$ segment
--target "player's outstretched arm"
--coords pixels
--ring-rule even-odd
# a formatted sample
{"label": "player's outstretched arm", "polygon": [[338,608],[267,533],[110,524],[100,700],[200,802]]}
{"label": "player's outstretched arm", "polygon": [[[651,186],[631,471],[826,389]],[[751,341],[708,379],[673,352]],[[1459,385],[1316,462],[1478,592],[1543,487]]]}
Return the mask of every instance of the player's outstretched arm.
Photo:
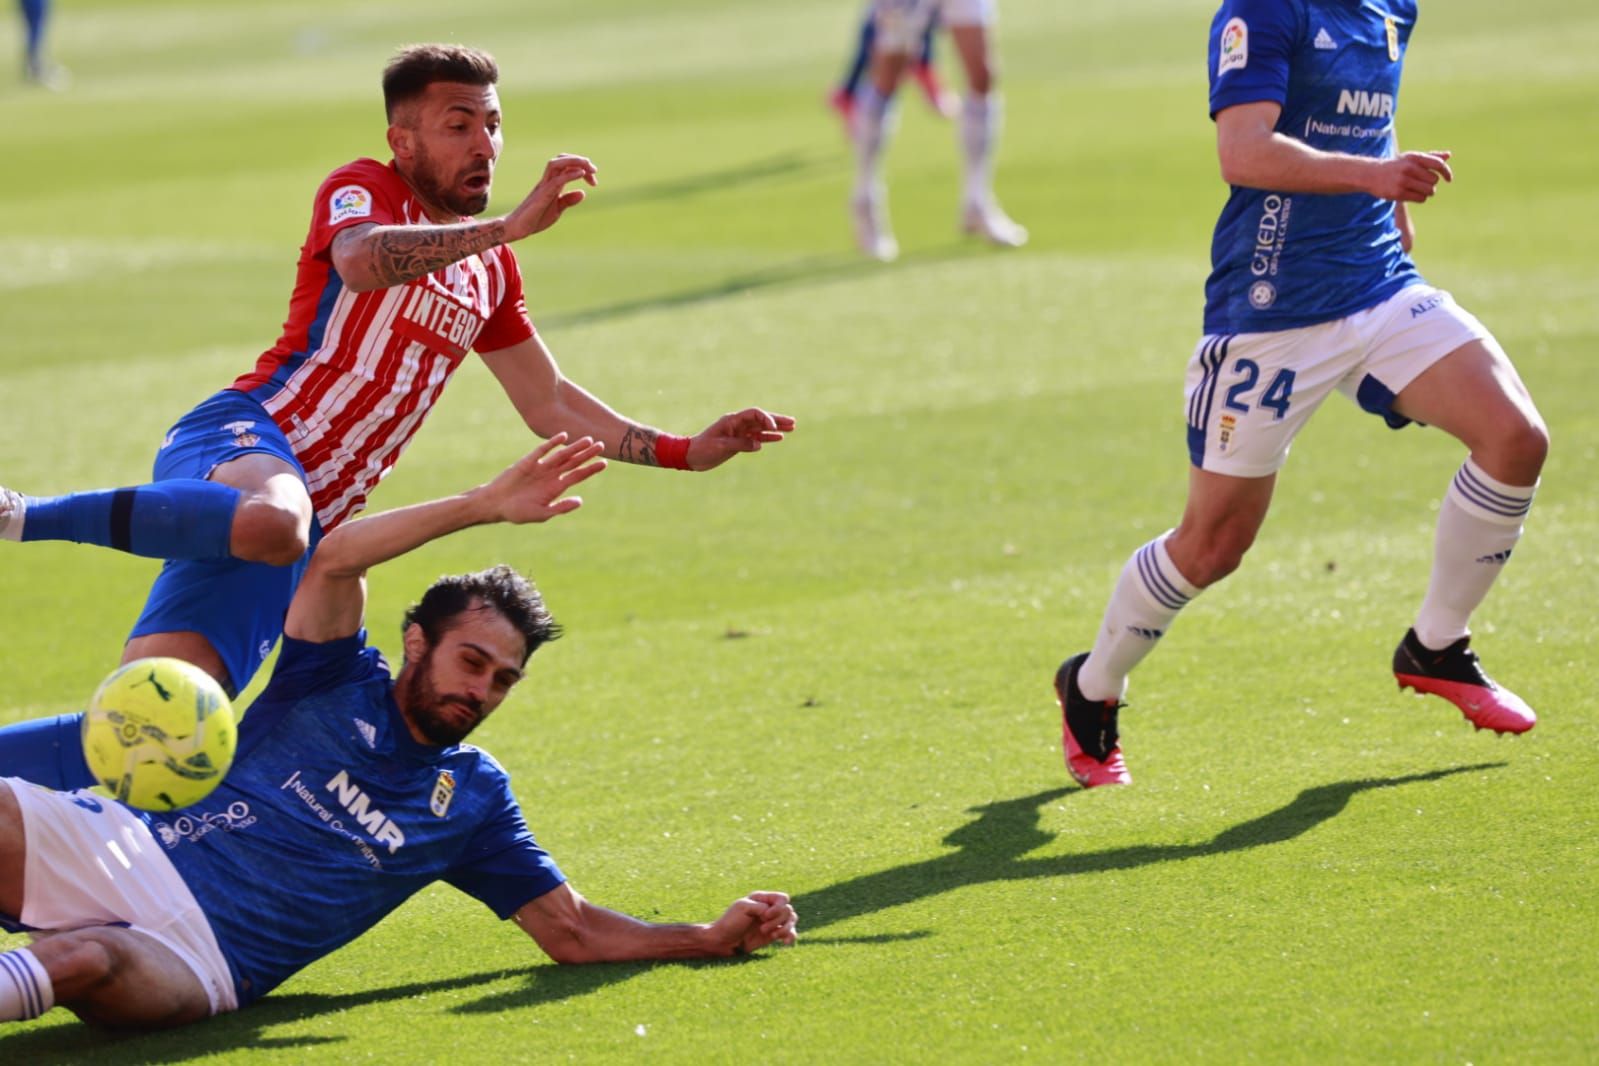
{"label": "player's outstretched arm", "polygon": [[576,486],[604,469],[603,443],[584,437],[568,444],[565,434],[557,434],[486,484],[461,494],[389,511],[347,523],[327,536],[318,546],[286,615],[285,634],[298,639],[322,643],[356,633],[361,626],[365,604],[365,575],[368,569],[438,538],[472,526],[496,523],[523,524],[541,522],[581,507],[581,497],[565,495]]}
{"label": "player's outstretched arm", "polygon": [[577,384],[564,378],[541,338],[537,336],[500,350],[481,354],[529,429],[545,438],[559,432],[590,436],[607,442],[606,457],[636,464],[698,470],[710,470],[741,452],[758,451],[764,444],[779,442],[796,427],[794,418],[753,407],[723,416],[692,438],[676,437],[623,416]]}
{"label": "player's outstretched arm", "polygon": [[1403,202],[1424,202],[1434,194],[1440,180],[1452,181],[1449,151],[1405,152],[1385,160],[1319,150],[1274,130],[1282,108],[1274,102],[1255,102],[1228,107],[1216,114],[1218,156],[1223,179],[1231,185],[1282,192],[1333,195],[1364,193],[1382,199]]}
{"label": "player's outstretched arm", "polygon": [[786,893],[765,891],[753,892],[736,901],[714,922],[702,924],[664,924],[645,922],[590,902],[566,883],[524,905],[512,917],[554,961],[565,964],[732,956],[751,953],[776,942],[792,945],[796,939],[797,916]]}
{"label": "player's outstretched arm", "polygon": [[550,160],[540,180],[519,206],[502,218],[442,225],[355,225],[336,233],[329,250],[335,270],[351,291],[371,291],[409,282],[450,264],[502,244],[514,242],[552,226],[566,210],[585,199],[583,189],[566,191],[565,186],[576,180],[595,185],[595,165],[585,157],[563,154]]}

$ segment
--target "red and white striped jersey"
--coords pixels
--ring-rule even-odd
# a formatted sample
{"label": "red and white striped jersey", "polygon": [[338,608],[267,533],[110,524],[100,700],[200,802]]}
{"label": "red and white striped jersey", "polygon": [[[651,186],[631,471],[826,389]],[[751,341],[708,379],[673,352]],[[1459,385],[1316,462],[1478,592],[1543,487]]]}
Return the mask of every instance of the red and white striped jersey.
{"label": "red and white striped jersey", "polygon": [[329,247],[336,232],[357,224],[401,225],[430,223],[419,200],[391,164],[363,158],[336,170],[319,187],[282,337],[258,361],[254,371],[238,378],[230,387],[258,399],[285,434],[305,472],[315,512],[323,530],[330,531],[362,507],[368,495],[397,460],[469,350],[488,353],[522,342],[536,333],[526,311],[522,279],[511,249],[501,245],[403,285],[361,293],[349,290],[332,266]]}

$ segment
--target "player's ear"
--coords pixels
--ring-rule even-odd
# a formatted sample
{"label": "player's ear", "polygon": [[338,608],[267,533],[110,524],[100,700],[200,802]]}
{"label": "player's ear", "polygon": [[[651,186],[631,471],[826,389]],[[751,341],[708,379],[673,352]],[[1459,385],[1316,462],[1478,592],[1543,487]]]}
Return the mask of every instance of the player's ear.
{"label": "player's ear", "polygon": [[396,124],[390,124],[387,129],[386,137],[392,153],[396,159],[409,160],[412,154],[411,130]]}
{"label": "player's ear", "polygon": [[430,643],[420,624],[412,622],[405,629],[403,635],[403,644],[406,663],[415,663],[421,661],[429,649]]}

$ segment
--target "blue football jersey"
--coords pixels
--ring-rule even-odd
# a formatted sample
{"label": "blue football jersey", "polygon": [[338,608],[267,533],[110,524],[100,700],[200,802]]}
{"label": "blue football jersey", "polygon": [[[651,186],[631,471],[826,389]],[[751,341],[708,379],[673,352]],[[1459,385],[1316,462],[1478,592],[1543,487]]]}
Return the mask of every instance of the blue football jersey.
{"label": "blue football jersey", "polygon": [[[1270,101],[1283,107],[1275,131],[1320,150],[1380,158],[1396,154],[1395,119],[1403,59],[1417,15],[1416,0],[1225,0],[1213,20],[1209,43],[1210,115],[1235,105]],[[1314,195],[1233,186],[1217,223],[1212,246],[1212,271],[1207,282],[1204,331],[1211,334],[1284,330],[1341,318],[1374,305],[1422,278],[1401,244],[1393,203],[1364,194]]]}
{"label": "blue football jersey", "polygon": [[304,966],[355,938],[421,888],[441,878],[482,901],[503,918],[562,883],[565,878],[526,825],[504,770],[487,754],[469,744],[435,748],[413,740],[393,699],[389,668],[378,650],[366,646],[365,633],[318,645],[285,637],[274,677],[240,722],[237,760],[222,784],[204,802],[167,815],[145,814],[150,829],[204,910],[232,971],[241,1005],[259,997]]}

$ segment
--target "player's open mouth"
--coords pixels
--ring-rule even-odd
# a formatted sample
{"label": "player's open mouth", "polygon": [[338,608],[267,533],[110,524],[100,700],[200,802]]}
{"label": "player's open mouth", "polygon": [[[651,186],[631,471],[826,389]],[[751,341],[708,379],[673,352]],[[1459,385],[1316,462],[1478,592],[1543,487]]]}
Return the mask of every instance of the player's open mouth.
{"label": "player's open mouth", "polygon": [[466,189],[473,193],[485,192],[489,187],[492,178],[487,174],[478,174],[467,177],[463,183]]}

